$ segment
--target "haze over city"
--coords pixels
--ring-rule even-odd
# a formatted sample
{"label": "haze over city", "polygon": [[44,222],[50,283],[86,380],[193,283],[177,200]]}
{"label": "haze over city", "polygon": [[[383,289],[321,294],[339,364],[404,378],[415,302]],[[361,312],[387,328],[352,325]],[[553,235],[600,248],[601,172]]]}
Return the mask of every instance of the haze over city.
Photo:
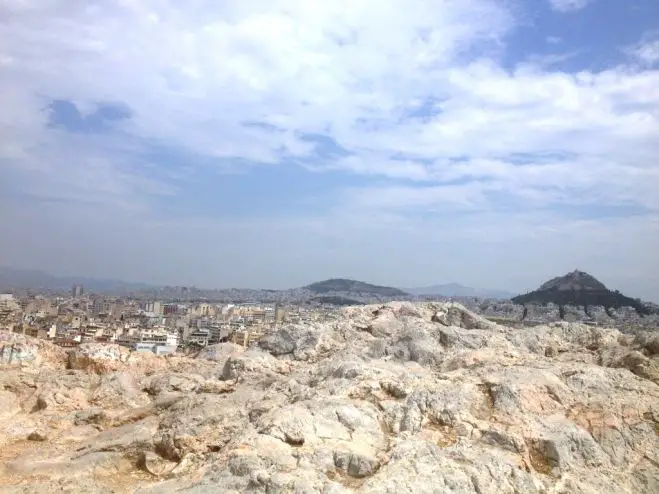
{"label": "haze over city", "polygon": [[609,287],[646,300],[659,301],[659,5],[656,1],[574,0],[353,1],[313,2],[247,0],[239,2],[188,1],[58,2],[8,0],[0,6],[0,265],[46,270],[57,275],[77,275],[176,285],[290,288],[337,276],[401,288],[452,282],[524,293],[545,280],[577,268],[593,273]]}

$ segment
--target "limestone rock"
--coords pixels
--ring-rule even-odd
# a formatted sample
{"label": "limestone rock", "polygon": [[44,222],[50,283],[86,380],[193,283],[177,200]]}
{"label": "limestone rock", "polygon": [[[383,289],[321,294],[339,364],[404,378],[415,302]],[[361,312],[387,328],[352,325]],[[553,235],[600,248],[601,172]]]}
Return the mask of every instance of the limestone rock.
{"label": "limestone rock", "polygon": [[23,335],[4,331],[0,331],[0,366],[7,366],[11,367],[22,366],[40,367],[56,369],[61,369],[64,365],[66,361],[65,353],[59,348],[45,341],[28,337]]}
{"label": "limestone rock", "polygon": [[123,368],[122,361],[127,358],[129,353],[128,349],[115,344],[84,343],[68,353],[68,368],[72,369],[83,370],[98,373],[102,373],[119,370]]}
{"label": "limestone rock", "polygon": [[306,327],[302,327],[294,325],[289,325],[283,327],[276,332],[267,335],[262,338],[259,343],[259,347],[274,356],[289,356],[297,360],[307,361],[312,360],[320,354],[329,350],[332,346],[331,342],[327,341],[326,332],[313,326]]}
{"label": "limestone rock", "polygon": [[9,419],[14,416],[20,412],[20,406],[19,402],[17,398],[13,393],[8,391],[0,390],[0,420],[4,421]]}
{"label": "limestone rock", "polygon": [[85,344],[66,355],[48,343],[24,337],[1,336],[2,345],[15,343],[13,353],[3,353],[0,377],[0,487],[3,492],[68,492],[386,493],[613,492],[656,493],[659,489],[659,401],[657,337],[652,332],[623,335],[612,329],[565,322],[515,329],[495,324],[454,303],[405,303],[345,308],[331,323],[285,324],[248,350],[229,343],[211,346],[192,356],[159,356],[130,353],[115,345]]}
{"label": "limestone rock", "polygon": [[100,376],[100,379],[95,389],[91,392],[89,401],[92,406],[100,406],[105,410],[144,406],[150,401],[147,395],[139,389],[137,381],[133,375],[127,372],[112,372]]}
{"label": "limestone rock", "polygon": [[210,345],[202,349],[197,356],[197,358],[210,360],[224,364],[228,358],[235,354],[244,353],[244,347],[233,343],[218,343],[220,344]]}
{"label": "limestone rock", "polygon": [[173,471],[177,464],[177,463],[169,461],[150,451],[141,452],[138,463],[145,471],[157,477],[165,476]]}
{"label": "limestone rock", "polygon": [[230,357],[225,364],[222,375],[224,379],[235,379],[245,375],[258,375],[265,373],[269,375],[276,374],[288,374],[291,370],[291,365],[287,362],[276,359],[270,354],[257,349],[250,349],[243,354]]}
{"label": "limestone rock", "polygon": [[147,390],[152,395],[159,395],[163,393],[174,392],[184,392],[188,393],[193,392],[200,388],[206,380],[201,376],[194,374],[168,373],[154,376],[150,380]]}
{"label": "limestone rock", "polygon": [[131,423],[106,430],[92,438],[80,447],[76,456],[83,456],[93,452],[108,451],[115,451],[125,453],[137,452],[151,447],[153,443],[153,438],[158,426],[158,422],[154,417],[150,417],[135,423]]}

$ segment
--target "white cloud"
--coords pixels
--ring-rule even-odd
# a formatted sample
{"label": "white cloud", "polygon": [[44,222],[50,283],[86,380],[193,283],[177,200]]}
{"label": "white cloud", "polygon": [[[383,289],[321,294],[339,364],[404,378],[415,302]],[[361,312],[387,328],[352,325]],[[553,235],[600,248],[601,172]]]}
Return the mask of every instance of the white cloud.
{"label": "white cloud", "polygon": [[657,65],[659,62],[659,32],[647,33],[638,44],[627,48],[626,52],[645,66],[650,67]]}
{"label": "white cloud", "polygon": [[[504,158],[511,153],[563,152],[601,156],[617,155],[619,165],[640,164],[635,153],[653,154],[659,101],[657,72],[631,72],[623,67],[603,72],[572,75],[550,72],[540,60],[509,74],[487,59],[478,58],[486,41],[494,48],[513,25],[511,16],[495,1],[441,2],[350,2],[351,9],[340,3],[314,5],[295,2],[242,2],[240,7],[198,1],[184,7],[164,0],[138,3],[120,2],[78,9],[60,3],[12,2],[7,7],[3,57],[14,60],[1,88],[5,105],[3,124],[14,133],[3,145],[16,154],[23,142],[40,140],[44,122],[44,96],[73,100],[83,108],[96,101],[118,101],[130,106],[135,115],[127,130],[135,136],[172,143],[198,154],[272,164],[294,158],[318,168],[313,146],[298,137],[304,133],[327,133],[353,155],[324,162],[328,168],[417,180],[432,180],[432,170],[413,159],[391,160],[395,152],[430,160],[464,155],[476,159]],[[405,116],[428,97],[436,99],[440,114],[417,119]],[[279,127],[278,131],[243,125],[248,122],[265,122]]]}
{"label": "white cloud", "polygon": [[[275,2],[246,2],[240,7],[198,1],[179,9],[176,2],[112,2],[76,10],[68,3],[14,2],[4,7],[8,12],[2,36],[5,56],[15,60],[7,86],[20,87],[23,95],[41,95],[83,102],[102,100],[124,102],[136,112],[133,131],[144,137],[170,140],[204,153],[222,157],[237,156],[266,162],[277,160],[279,145],[241,126],[244,121],[270,121],[296,131],[317,132],[331,126],[349,131],[357,118],[378,118],[383,109],[396,107],[411,85],[421,85],[425,69],[449,65],[458,51],[470,47],[473,43],[503,35],[510,23],[507,14],[493,2],[472,0],[455,5],[442,2],[389,2],[333,2],[329,4],[285,1]],[[13,104],[5,115],[8,120],[26,108]]]}
{"label": "white cloud", "polygon": [[570,12],[582,9],[594,0],[549,0],[551,7],[555,10],[561,12]]}

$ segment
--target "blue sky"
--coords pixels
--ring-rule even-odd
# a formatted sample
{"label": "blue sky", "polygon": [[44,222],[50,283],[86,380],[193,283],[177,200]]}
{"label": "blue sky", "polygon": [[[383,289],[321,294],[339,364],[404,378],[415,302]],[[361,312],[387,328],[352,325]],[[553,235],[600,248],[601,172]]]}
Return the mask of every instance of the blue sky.
{"label": "blue sky", "polygon": [[281,0],[209,1],[8,1],[0,6],[0,224],[0,265],[45,269],[57,273],[212,287],[242,286],[284,288],[338,275],[402,287],[452,282],[517,291],[533,289],[544,280],[577,268],[589,271],[611,287],[655,301],[659,295],[659,1],[571,0],[359,0],[328,2]]}

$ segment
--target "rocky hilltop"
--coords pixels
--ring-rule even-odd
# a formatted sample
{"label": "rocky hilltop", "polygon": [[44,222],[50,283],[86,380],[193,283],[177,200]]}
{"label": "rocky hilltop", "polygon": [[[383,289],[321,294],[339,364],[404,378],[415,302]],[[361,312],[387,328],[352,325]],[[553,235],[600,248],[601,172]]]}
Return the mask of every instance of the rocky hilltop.
{"label": "rocky hilltop", "polygon": [[406,293],[399,289],[391,287],[375,285],[359,281],[346,279],[329,279],[307,285],[304,289],[317,294],[337,293],[351,295],[365,295],[391,297],[402,296],[406,296]]}
{"label": "rocky hilltop", "polygon": [[541,285],[538,290],[512,298],[513,302],[519,304],[545,304],[550,303],[560,306],[592,307],[597,306],[603,307],[608,310],[624,307],[633,307],[641,316],[652,312],[648,306],[639,300],[628,297],[617,291],[611,291],[606,286],[591,275],[582,271],[576,270],[563,276],[554,278]]}
{"label": "rocky hilltop", "polygon": [[608,291],[607,287],[593,276],[585,272],[576,270],[563,276],[556,277],[542,284],[538,291],[586,291],[591,292],[604,291]]}
{"label": "rocky hilltop", "polygon": [[88,492],[193,493],[480,493],[659,493],[659,336],[651,332],[625,336],[616,330],[564,322],[517,330],[493,323],[454,303],[394,303],[346,308],[336,321],[314,325],[285,325],[262,339],[256,347],[246,349],[229,343],[208,347],[195,356],[158,356],[130,352],[116,345],[84,344],[69,353],[44,341],[0,332],[0,491],[12,493]]}

